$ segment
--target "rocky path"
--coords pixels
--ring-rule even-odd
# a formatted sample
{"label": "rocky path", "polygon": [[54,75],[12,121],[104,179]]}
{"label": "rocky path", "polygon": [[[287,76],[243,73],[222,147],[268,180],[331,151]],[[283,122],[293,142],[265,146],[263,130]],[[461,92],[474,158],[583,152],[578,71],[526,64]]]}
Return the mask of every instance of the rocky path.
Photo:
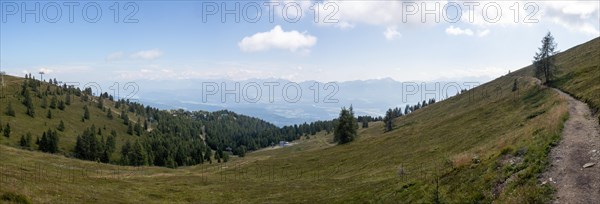
{"label": "rocky path", "polygon": [[559,144],[551,150],[550,156],[552,161],[549,170],[544,174],[543,181],[544,184],[550,184],[556,187],[557,191],[555,195],[554,203],[600,203],[600,129],[596,117],[593,117],[589,108],[586,104],[557,89],[553,89],[568,100],[569,119],[565,122],[561,140]]}

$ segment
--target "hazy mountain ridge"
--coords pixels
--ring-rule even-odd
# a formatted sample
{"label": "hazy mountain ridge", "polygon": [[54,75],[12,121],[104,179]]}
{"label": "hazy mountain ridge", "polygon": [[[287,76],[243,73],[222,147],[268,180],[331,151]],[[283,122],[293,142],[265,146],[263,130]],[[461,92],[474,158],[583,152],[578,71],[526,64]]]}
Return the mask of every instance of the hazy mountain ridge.
{"label": "hazy mountain ridge", "polygon": [[[382,116],[389,107],[399,107],[403,108],[408,104],[413,105],[431,98],[439,100],[456,95],[462,89],[472,88],[481,82],[399,82],[387,77],[382,79],[376,79],[326,83],[314,81],[306,81],[298,83],[280,79],[262,79],[238,81],[224,80],[186,80],[171,87],[151,88],[155,82],[145,81],[139,81],[141,89],[138,95],[139,100],[145,104],[165,109],[176,109],[216,111],[226,109],[250,116],[261,118],[279,126],[296,124],[321,120],[330,120],[337,117],[340,107],[353,105],[358,115]],[[224,101],[220,92],[223,88],[223,82],[227,90],[233,90],[238,82],[239,103],[231,92],[227,92]],[[257,96],[255,90],[256,85],[260,86],[262,93],[259,101],[246,100]],[[293,100],[296,96],[295,90],[298,86],[302,90],[302,94],[298,101]],[[219,86],[219,91],[211,96],[209,92],[214,85]],[[283,88],[289,84],[287,98],[283,96]],[[264,84],[279,83],[271,89]],[[209,91],[203,92],[203,85]],[[272,90],[273,98],[269,97]],[[176,84],[162,81],[166,84]],[[250,96],[246,96],[245,89]],[[319,87],[318,93],[314,90]]]}

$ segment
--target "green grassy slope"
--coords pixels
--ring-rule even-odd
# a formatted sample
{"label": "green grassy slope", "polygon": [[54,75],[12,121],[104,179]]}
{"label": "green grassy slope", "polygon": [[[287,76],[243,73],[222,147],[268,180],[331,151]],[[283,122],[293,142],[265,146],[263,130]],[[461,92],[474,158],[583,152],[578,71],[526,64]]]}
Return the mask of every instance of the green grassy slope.
{"label": "green grassy slope", "polygon": [[[154,167],[136,168],[94,163],[8,147],[0,145],[0,194],[17,194],[35,202],[160,202],[237,203],[241,202],[264,203],[313,203],[317,202],[350,203],[378,202],[385,203],[412,202],[431,202],[437,197],[444,202],[489,202],[494,201],[511,203],[546,202],[551,198],[552,188],[542,184],[536,179],[548,163],[547,153],[560,137],[561,128],[568,115],[566,101],[553,91],[535,84],[527,68],[495,80],[459,95],[426,107],[394,121],[394,129],[384,134],[382,122],[371,123],[369,128],[359,130],[357,141],[344,145],[332,145],[332,134],[326,135],[322,132],[309,139],[301,139],[292,147],[266,149],[250,153],[244,158],[234,158],[227,164],[207,164],[176,169]],[[559,78],[576,70],[564,69]],[[581,46],[594,46],[597,39]],[[511,90],[516,79],[518,91]],[[578,73],[572,80],[587,76]],[[559,64],[570,58],[557,59]],[[567,56],[573,49],[560,54]]]}
{"label": "green grassy slope", "polygon": [[[570,49],[558,55],[557,58],[558,72],[556,81],[553,85],[568,93],[578,99],[585,102],[597,113],[600,109],[600,37],[587,43]],[[600,121],[600,115],[598,117]]]}
{"label": "green grassy slope", "polygon": [[[94,125],[98,128],[102,128],[102,132],[105,139],[114,129],[117,133],[117,151],[120,151],[120,146],[127,140],[132,140],[138,137],[127,134],[127,127],[119,117],[121,110],[127,110],[127,106],[123,105],[120,109],[114,109],[114,102],[104,99],[105,111],[97,107],[97,97],[92,97],[87,101],[83,101],[81,97],[72,95],[71,105],[66,106],[65,110],[46,108],[41,107],[42,97],[46,97],[49,105],[52,95],[38,97],[33,92],[31,95],[36,116],[32,117],[26,114],[26,108],[22,103],[22,97],[20,96],[21,86],[25,79],[11,76],[3,76],[4,82],[0,96],[0,122],[4,128],[7,122],[11,127],[11,132],[10,137],[1,137],[0,144],[7,145],[15,147],[19,146],[19,138],[29,132],[35,141],[36,136],[41,138],[43,132],[49,129],[56,130],[61,120],[65,123],[65,132],[58,131],[59,135],[59,152],[64,155],[71,156],[77,137],[87,128]],[[83,105],[87,105],[90,112],[90,120],[81,121],[84,112]],[[58,90],[57,86],[43,82],[39,90],[46,90],[49,85],[51,91]],[[10,103],[15,111],[15,117],[6,114],[7,103]],[[128,115],[131,122],[135,123],[139,119],[135,114],[125,111]],[[110,107],[114,118],[110,120],[107,116],[107,112]],[[59,100],[65,100],[66,93],[56,95]],[[46,117],[48,109],[52,114],[52,120]],[[36,149],[37,145],[33,144],[32,148]],[[119,152],[112,155],[116,158]],[[140,117],[140,121],[144,121],[144,117]]]}
{"label": "green grassy slope", "polygon": [[[585,102],[591,107],[594,112],[598,112],[600,109],[600,37],[588,42],[574,47],[560,53],[556,57],[556,62],[558,67],[556,71],[555,81],[553,82],[552,86],[556,87],[580,100]],[[521,70],[521,74],[533,74],[534,67],[530,66]]]}
{"label": "green grassy slope", "polygon": [[[2,146],[0,157],[2,164],[2,192],[14,192],[37,202],[78,201],[175,201],[240,202],[244,201],[263,202],[345,202],[368,201],[393,202],[400,200],[407,201],[430,201],[435,192],[432,178],[440,177],[439,196],[447,202],[457,201],[507,199],[524,199],[543,200],[550,189],[539,186],[535,178],[545,164],[545,154],[549,145],[557,138],[566,110],[565,102],[549,89],[542,89],[526,78],[519,78],[519,93],[511,92],[513,77],[504,77],[458,96],[435,104],[395,121],[395,130],[384,134],[381,123],[372,123],[370,128],[359,130],[360,136],[357,141],[347,145],[330,146],[331,135],[318,135],[295,146],[251,153],[246,158],[236,158],[225,166],[220,164],[202,165],[177,169],[150,167],[137,171],[129,167],[120,167],[76,160],[35,152],[30,152]],[[400,167],[404,173],[399,173]]]}

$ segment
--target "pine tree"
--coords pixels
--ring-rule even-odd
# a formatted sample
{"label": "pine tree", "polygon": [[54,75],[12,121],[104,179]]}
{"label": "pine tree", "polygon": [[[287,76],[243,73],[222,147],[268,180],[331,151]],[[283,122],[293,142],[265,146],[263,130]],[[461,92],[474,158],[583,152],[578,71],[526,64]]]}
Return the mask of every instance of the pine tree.
{"label": "pine tree", "polygon": [[46,132],[43,132],[42,136],[38,143],[38,150],[42,151],[43,152],[47,152],[48,150],[47,143],[48,145],[48,138],[46,134]]}
{"label": "pine tree", "polygon": [[122,111],[121,114],[121,118],[123,119],[123,123],[126,125],[130,124],[129,123],[129,118],[127,113],[124,112],[126,111]]}
{"label": "pine tree", "polygon": [[221,163],[221,160],[222,150],[218,149],[217,150],[214,155],[214,159],[218,162],[216,163]]}
{"label": "pine tree", "polygon": [[24,135],[22,135],[20,139],[20,142],[19,143],[21,147],[27,147],[27,143]]}
{"label": "pine tree", "polygon": [[82,159],[87,160],[94,161],[98,160],[102,153],[102,149],[100,143],[97,138],[95,134],[95,128],[93,124],[91,127],[84,130],[82,134],[77,137],[75,149],[76,157]]}
{"label": "pine tree", "polygon": [[204,160],[207,161],[212,164],[212,154],[211,149],[207,147],[205,150],[204,156]]}
{"label": "pine tree", "polygon": [[66,110],[64,109],[66,108],[64,103],[61,99],[59,102],[58,100],[58,109],[62,110]]}
{"label": "pine tree", "polygon": [[71,105],[71,94],[69,93],[67,93],[65,99],[65,104],[67,105]]}
{"label": "pine tree", "polygon": [[62,132],[64,132],[65,128],[64,121],[63,123],[62,119],[57,127],[57,131],[58,130]]}
{"label": "pine tree", "polygon": [[554,38],[549,31],[542,40],[542,47],[538,48],[539,52],[536,53],[534,57],[533,64],[535,68],[535,74],[539,79],[544,80],[544,84],[549,84],[553,81],[554,74],[556,67],[554,56],[557,52],[555,50],[557,45],[554,41]]}
{"label": "pine tree", "polygon": [[109,135],[105,143],[105,147],[108,153],[113,153],[115,151],[116,147],[116,140],[115,136],[111,135]]}
{"label": "pine tree", "polygon": [[132,150],[130,151],[128,156],[130,160],[130,165],[136,166],[140,166],[147,165],[147,156],[142,145],[139,141],[140,140],[136,140],[136,141],[132,147]]}
{"label": "pine tree", "polygon": [[349,109],[343,108],[340,113],[338,120],[337,125],[334,131],[334,141],[340,144],[344,144],[353,141],[357,135],[358,125],[354,116],[352,105]]}
{"label": "pine tree", "polygon": [[137,121],[137,122],[134,127],[135,132],[137,136],[140,136],[142,132],[142,128],[140,124],[141,122],[139,117]]}
{"label": "pine tree", "polygon": [[131,143],[128,139],[125,144],[121,147],[121,163],[124,165],[130,165],[129,158],[130,151],[132,150]]}
{"label": "pine tree", "polygon": [[129,124],[128,125],[127,132],[129,135],[133,135],[133,127],[131,123]]}
{"label": "pine tree", "polygon": [[7,123],[5,127],[3,129],[3,135],[8,138],[9,136],[10,138],[11,131],[11,127],[9,123]]}
{"label": "pine tree", "polygon": [[58,151],[58,145],[59,139],[57,134],[58,133],[49,129],[48,132],[49,137],[48,146],[48,152],[53,153],[59,152]]}
{"label": "pine tree", "polygon": [[50,103],[49,107],[52,109],[56,109],[58,104],[58,101],[56,96],[53,96],[50,101]]}
{"label": "pine tree", "polygon": [[108,109],[107,117],[112,120],[113,118],[113,116],[111,108]]}
{"label": "pine tree", "polygon": [[20,141],[19,143],[21,147],[26,148],[27,148],[27,149],[31,147],[31,142],[32,138],[31,137],[31,133],[29,132],[25,135],[27,136],[23,135],[21,136]]}
{"label": "pine tree", "polygon": [[48,119],[52,119],[52,114],[50,108],[47,112],[46,116]]}
{"label": "pine tree", "polygon": [[90,115],[89,110],[87,106],[88,105],[84,105],[83,110],[84,108],[84,111],[83,118],[87,120],[88,120],[90,119]]}
{"label": "pine tree", "polygon": [[392,109],[388,109],[384,118],[385,130],[385,132],[387,132],[391,131],[393,127],[392,126],[394,117],[393,114]]}
{"label": "pine tree", "polygon": [[512,92],[514,92],[518,90],[517,79],[514,79],[512,90]]}
{"label": "pine tree", "polygon": [[56,132],[49,129],[47,130],[49,131],[43,133],[41,140],[39,142],[39,147],[38,149],[43,152],[55,153],[58,152],[58,144],[59,140],[58,136]]}
{"label": "pine tree", "polygon": [[35,111],[33,106],[33,102],[31,97],[29,93],[25,93],[25,98],[23,102],[23,104],[27,107],[26,114],[32,117],[36,116],[35,115]]}

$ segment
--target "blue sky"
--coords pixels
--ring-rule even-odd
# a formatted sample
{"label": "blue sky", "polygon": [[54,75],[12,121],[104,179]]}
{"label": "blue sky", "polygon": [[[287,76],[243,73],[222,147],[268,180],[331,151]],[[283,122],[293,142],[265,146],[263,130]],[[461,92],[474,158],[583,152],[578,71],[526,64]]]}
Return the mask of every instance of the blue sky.
{"label": "blue sky", "polygon": [[[564,2],[558,1],[539,2],[531,1],[439,2],[387,1],[272,1],[275,9],[273,22],[268,19],[269,10],[264,1],[239,1],[241,15],[244,7],[248,8],[250,19],[256,15],[254,4],[261,7],[261,19],[257,22],[247,22],[242,15],[237,23],[232,15],[227,15],[224,24],[220,15],[223,9],[220,1],[175,1],[119,2],[119,23],[114,23],[115,1],[98,1],[84,9],[87,2],[80,2],[73,10],[73,22],[69,22],[69,9],[63,2],[41,1],[7,1],[1,0],[0,65],[3,72],[21,76],[27,72],[46,71],[48,76],[68,81],[99,82],[148,80],[221,79],[241,80],[255,78],[281,78],[294,81],[315,80],[323,82],[373,79],[389,77],[401,81],[472,80],[488,80],[529,64],[542,38],[548,31],[552,32],[561,51],[599,36],[599,1]],[[30,11],[37,3],[40,22],[35,22],[35,14],[28,14],[22,19],[23,5]],[[85,12],[92,21],[98,8],[103,14],[96,23],[86,22]],[[303,13],[298,22],[287,22],[284,17],[294,18],[296,9]],[[137,11],[130,20],[138,20],[133,23],[123,23],[126,17],[136,7]],[[423,10],[435,8],[437,2],[439,8],[421,19]],[[445,19],[457,19],[456,5],[460,7],[461,18],[454,23]],[[318,24],[314,22],[314,10],[310,8],[320,8]],[[335,9],[330,23],[324,22],[324,17]],[[57,23],[50,23],[56,16],[58,5],[61,15]],[[531,13],[530,19],[538,22],[528,23],[522,22]],[[224,4],[232,9],[236,2],[228,1]],[[210,15],[210,10],[215,4],[219,10]],[[519,10],[518,22],[514,23],[516,10]],[[500,10],[503,14],[496,17],[495,10]],[[419,10],[412,14],[408,11],[413,8]],[[435,15],[440,16],[440,22],[435,22]],[[471,10],[474,18],[468,19]],[[479,4],[470,9],[469,4]]]}

